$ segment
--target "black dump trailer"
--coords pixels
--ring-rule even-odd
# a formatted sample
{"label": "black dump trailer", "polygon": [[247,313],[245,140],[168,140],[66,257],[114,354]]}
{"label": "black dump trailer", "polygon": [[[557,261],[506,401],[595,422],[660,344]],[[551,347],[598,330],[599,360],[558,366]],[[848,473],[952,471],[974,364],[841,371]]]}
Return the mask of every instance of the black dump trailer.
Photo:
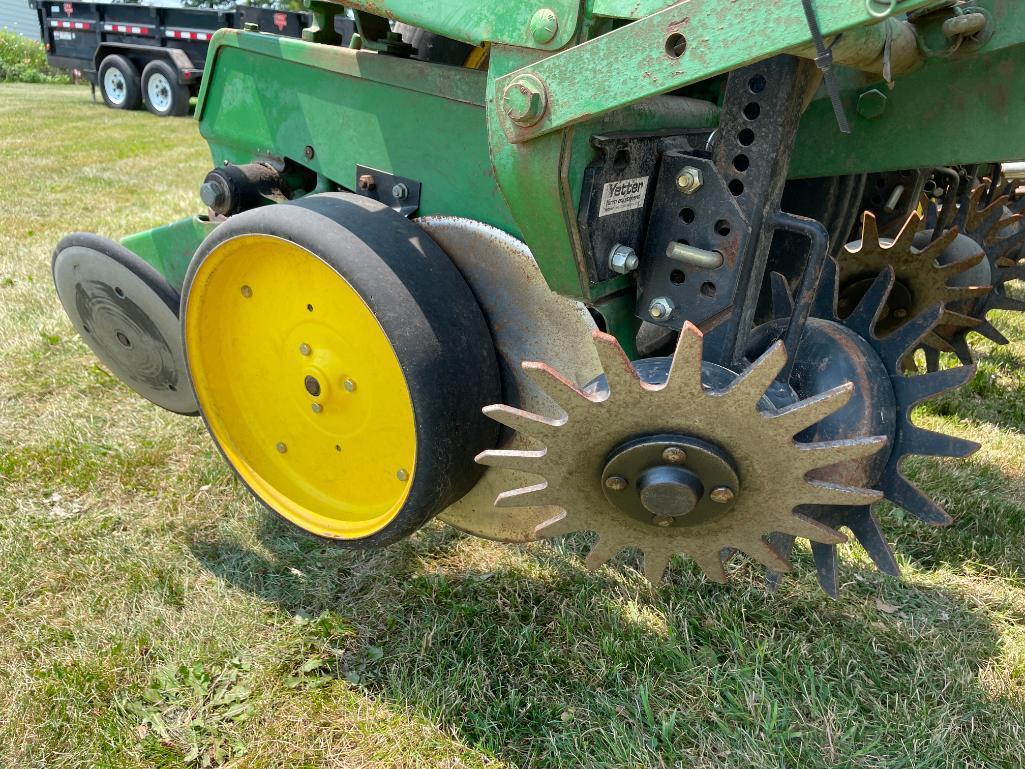
{"label": "black dump trailer", "polygon": [[37,12],[49,64],[57,68],[80,71],[100,91],[107,106],[117,109],[137,109],[143,105],[158,117],[188,114],[190,98],[198,93],[210,39],[215,31],[225,27],[254,30],[299,38],[310,22],[309,14],[240,5],[228,10],[216,10],[49,0],[28,0]]}

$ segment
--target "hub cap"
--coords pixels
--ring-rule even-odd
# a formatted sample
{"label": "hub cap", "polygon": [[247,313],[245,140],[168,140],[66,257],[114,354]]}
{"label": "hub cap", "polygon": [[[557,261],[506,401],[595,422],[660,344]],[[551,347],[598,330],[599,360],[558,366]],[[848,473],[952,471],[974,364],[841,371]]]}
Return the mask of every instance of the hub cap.
{"label": "hub cap", "polygon": [[147,94],[148,100],[151,106],[158,111],[165,112],[169,110],[172,102],[171,90],[171,86],[166,77],[159,72],[155,72],[148,77],[147,86]]}
{"label": "hub cap", "polygon": [[111,67],[104,72],[103,84],[104,90],[110,102],[116,105],[124,104],[127,94],[126,81],[123,73],[115,67]]}

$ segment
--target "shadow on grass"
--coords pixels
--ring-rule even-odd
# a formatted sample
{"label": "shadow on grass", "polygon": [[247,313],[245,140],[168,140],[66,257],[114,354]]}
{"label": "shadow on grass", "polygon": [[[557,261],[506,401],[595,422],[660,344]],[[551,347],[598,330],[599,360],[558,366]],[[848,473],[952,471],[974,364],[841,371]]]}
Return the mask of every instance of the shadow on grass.
{"label": "shadow on grass", "polygon": [[[1011,765],[1020,747],[1005,740],[1007,723],[1023,719],[1019,709],[981,686],[978,673],[1001,654],[1001,638],[983,613],[969,608],[959,593],[905,585],[845,563],[846,588],[836,603],[819,593],[804,554],[800,579],[787,581],[779,595],[767,595],[750,566],[741,567],[729,588],[708,584],[681,560],[673,565],[668,583],[654,591],[643,582],[629,556],[612,569],[589,575],[579,567],[589,539],[570,537],[561,544],[528,546],[515,557],[484,558],[462,535],[436,525],[387,550],[372,554],[338,551],[301,537],[269,517],[258,534],[265,553],[231,541],[195,541],[191,549],[210,571],[232,585],[276,604],[283,613],[311,618],[310,627],[343,627],[344,641],[327,634],[340,649],[329,671],[335,686],[352,686],[438,725],[483,754],[524,766],[850,765],[887,766]],[[971,733],[950,726],[971,720]],[[306,647],[290,664],[294,667],[310,652]]]}

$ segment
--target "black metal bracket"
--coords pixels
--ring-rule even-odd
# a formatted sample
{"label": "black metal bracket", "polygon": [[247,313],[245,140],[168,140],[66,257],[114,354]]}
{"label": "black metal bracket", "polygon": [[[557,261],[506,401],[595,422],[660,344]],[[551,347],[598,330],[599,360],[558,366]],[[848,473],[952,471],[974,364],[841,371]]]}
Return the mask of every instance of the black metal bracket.
{"label": "black metal bracket", "polygon": [[656,176],[662,154],[673,149],[687,150],[705,146],[709,132],[703,130],[694,132],[616,133],[592,136],[591,143],[596,151],[596,158],[585,168],[577,222],[590,283],[599,283],[616,277],[618,273],[609,265],[609,256],[615,246],[625,246],[640,254],[644,243],[646,227],[655,197]]}
{"label": "black metal bracket", "polygon": [[378,201],[409,218],[418,210],[420,203],[421,183],[416,180],[392,174],[361,165],[356,165],[356,193]]}

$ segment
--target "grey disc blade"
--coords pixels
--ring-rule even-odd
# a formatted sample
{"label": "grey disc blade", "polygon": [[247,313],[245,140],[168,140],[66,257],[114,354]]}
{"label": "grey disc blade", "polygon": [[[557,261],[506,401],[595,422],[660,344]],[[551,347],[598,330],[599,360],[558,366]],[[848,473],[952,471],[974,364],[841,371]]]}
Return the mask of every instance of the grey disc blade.
{"label": "grey disc blade", "polygon": [[72,324],[103,364],[116,376],[139,394],[160,407],[176,413],[191,415],[198,413],[198,406],[186,369],[179,319],[179,294],[158,272],[136,255],[115,242],[99,236],[83,233],[70,235],[60,242],[53,257],[53,276],[58,296]]}

